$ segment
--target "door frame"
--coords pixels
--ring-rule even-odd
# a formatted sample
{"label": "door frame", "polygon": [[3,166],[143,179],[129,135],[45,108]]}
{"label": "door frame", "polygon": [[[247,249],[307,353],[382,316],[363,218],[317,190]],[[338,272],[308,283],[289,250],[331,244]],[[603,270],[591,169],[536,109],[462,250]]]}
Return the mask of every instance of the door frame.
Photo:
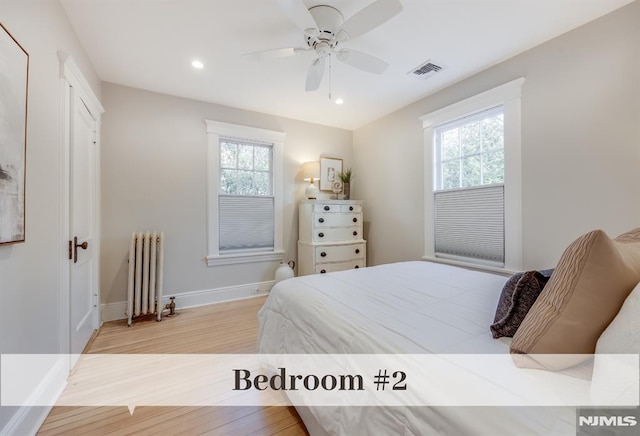
{"label": "door frame", "polygon": [[[60,176],[61,202],[59,257],[61,277],[60,282],[60,305],[59,309],[60,319],[60,341],[59,348],[61,354],[70,354],[70,284],[70,265],[68,249],[68,243],[74,237],[70,233],[70,154],[71,133],[69,129],[72,103],[69,88],[73,89],[83,101],[94,121],[96,154],[94,173],[96,178],[94,210],[92,212],[94,216],[95,245],[93,258],[94,266],[94,280],[97,296],[97,307],[93,324],[97,329],[100,324],[100,242],[100,139],[101,114],[105,111],[103,107],[72,57],[64,52],[59,51],[58,56],[60,63],[61,129]],[[65,359],[69,366],[68,371],[72,370],[71,365],[72,359]]]}

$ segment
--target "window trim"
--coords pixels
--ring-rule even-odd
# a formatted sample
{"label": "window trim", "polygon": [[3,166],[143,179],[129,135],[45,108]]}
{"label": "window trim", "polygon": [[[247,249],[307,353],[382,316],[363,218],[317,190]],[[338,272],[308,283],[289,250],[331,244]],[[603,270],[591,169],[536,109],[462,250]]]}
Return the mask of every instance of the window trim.
{"label": "window trim", "polygon": [[[283,240],[283,149],[286,133],[210,120],[205,120],[207,137],[207,217],[208,241],[206,261],[207,266],[230,265],[248,263],[274,261],[282,261],[284,257]],[[274,213],[274,251],[221,254],[219,250],[219,205],[218,200],[220,184],[219,180],[220,160],[220,138],[231,138],[259,143],[273,144],[272,150]]]}
{"label": "window trim", "polygon": [[[444,260],[435,257],[434,188],[434,174],[435,150],[434,131],[435,127],[476,113],[500,105],[504,106],[504,151],[505,167],[504,172],[505,206],[505,266],[499,270],[517,271],[522,269],[522,205],[521,201],[522,185],[521,144],[521,102],[522,88],[525,78],[521,77],[512,81],[430,113],[419,118],[423,123],[424,145],[424,252],[423,259],[442,262]],[[482,265],[462,262],[454,262],[458,265],[466,265],[476,268],[483,269]]]}

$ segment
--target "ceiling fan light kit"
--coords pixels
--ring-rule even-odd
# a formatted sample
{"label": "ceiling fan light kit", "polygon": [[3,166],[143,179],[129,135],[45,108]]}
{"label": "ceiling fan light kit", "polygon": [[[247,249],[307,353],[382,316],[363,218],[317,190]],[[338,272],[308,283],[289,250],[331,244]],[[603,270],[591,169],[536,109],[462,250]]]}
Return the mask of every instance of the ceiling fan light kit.
{"label": "ceiling fan light kit", "polygon": [[370,31],[384,23],[399,13],[402,9],[402,5],[399,0],[377,0],[372,3],[345,21],[343,14],[336,8],[326,5],[317,5],[308,9],[301,0],[276,0],[283,11],[299,29],[303,31],[307,47],[273,49],[249,54],[246,56],[257,60],[297,55],[301,53],[314,52],[316,57],[312,62],[307,74],[305,89],[310,92],[319,89],[328,62],[325,60],[333,55],[336,59],[360,70],[376,74],[382,74],[387,68],[389,64],[383,60],[369,54],[349,49],[337,48],[343,43]]}

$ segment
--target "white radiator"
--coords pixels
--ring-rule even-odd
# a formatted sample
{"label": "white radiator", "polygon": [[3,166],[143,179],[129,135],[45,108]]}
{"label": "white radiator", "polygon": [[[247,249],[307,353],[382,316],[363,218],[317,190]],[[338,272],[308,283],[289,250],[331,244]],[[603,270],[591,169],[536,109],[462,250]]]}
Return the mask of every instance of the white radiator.
{"label": "white radiator", "polygon": [[129,253],[128,293],[127,306],[128,325],[131,326],[133,317],[152,314],[157,314],[157,320],[161,321],[162,311],[163,269],[163,254],[164,232],[147,232],[133,233],[130,244]]}

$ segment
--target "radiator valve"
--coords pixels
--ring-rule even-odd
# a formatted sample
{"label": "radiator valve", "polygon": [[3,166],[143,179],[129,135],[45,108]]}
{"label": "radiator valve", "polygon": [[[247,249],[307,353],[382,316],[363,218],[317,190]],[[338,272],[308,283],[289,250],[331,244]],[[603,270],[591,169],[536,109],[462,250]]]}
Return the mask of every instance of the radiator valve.
{"label": "radiator valve", "polygon": [[170,297],[170,303],[169,303],[165,305],[165,309],[167,309],[170,311],[168,315],[166,316],[170,316],[175,315],[175,308],[176,306],[175,301],[175,297]]}

